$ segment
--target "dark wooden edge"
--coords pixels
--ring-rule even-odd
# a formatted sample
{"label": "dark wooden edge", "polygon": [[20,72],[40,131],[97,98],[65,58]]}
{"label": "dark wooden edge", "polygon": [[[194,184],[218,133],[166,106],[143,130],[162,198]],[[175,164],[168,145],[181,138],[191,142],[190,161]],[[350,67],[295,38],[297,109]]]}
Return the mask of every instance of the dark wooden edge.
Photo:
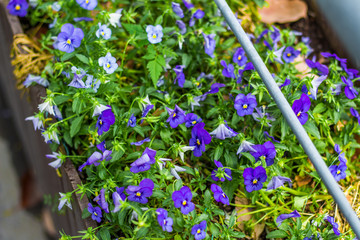
{"label": "dark wooden edge", "polygon": [[[61,168],[64,177],[59,178],[54,170],[48,166],[49,160],[44,155],[51,153],[49,146],[45,143],[40,131],[34,131],[32,123],[24,119],[38,111],[37,105],[42,102],[41,97],[46,96],[45,88],[38,86],[31,87],[29,92],[27,92],[22,96],[21,92],[15,88],[16,82],[10,60],[10,50],[12,45],[13,35],[23,33],[18,17],[9,14],[6,8],[6,0],[0,0],[0,82],[0,91],[4,96],[11,110],[17,131],[22,143],[27,160],[35,172],[36,184],[42,194],[51,194],[52,196],[59,197],[59,192],[69,192],[74,190],[81,181],[79,176],[73,164],[68,159]],[[78,235],[78,230],[84,230],[89,227],[95,227],[98,225],[91,219],[81,219],[82,212],[87,206],[89,201],[85,195],[82,199],[80,194],[74,194],[73,210],[68,210],[65,216],[53,212],[52,217],[57,231],[64,230],[67,234],[74,235]],[[30,103],[27,99],[31,99]]]}

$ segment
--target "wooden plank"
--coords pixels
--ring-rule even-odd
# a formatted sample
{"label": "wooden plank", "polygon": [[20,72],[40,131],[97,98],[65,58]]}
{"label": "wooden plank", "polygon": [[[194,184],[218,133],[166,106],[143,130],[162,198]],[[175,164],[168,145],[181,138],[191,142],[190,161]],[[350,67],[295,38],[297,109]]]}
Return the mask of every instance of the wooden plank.
{"label": "wooden plank", "polygon": [[[39,131],[34,131],[33,126],[31,122],[25,122],[25,118],[34,114],[37,110],[38,104],[42,102],[41,97],[46,95],[44,87],[39,86],[31,87],[29,92],[26,92],[22,97],[20,91],[15,88],[16,81],[13,75],[13,69],[10,62],[10,52],[13,34],[23,33],[17,17],[8,14],[4,0],[0,0],[0,34],[0,43],[0,92],[7,101],[8,105],[12,111],[12,114],[18,134],[22,142],[27,160],[35,171],[36,183],[41,193],[46,194],[50,194],[55,197],[59,196],[58,192],[64,192],[73,191],[77,184],[81,183],[79,176],[71,162],[67,161],[62,168],[63,177],[59,178],[54,170],[48,166],[49,160],[44,156],[51,152],[49,147],[45,142]],[[67,234],[74,235],[78,235],[78,230],[83,230],[90,226],[96,227],[96,223],[90,219],[85,220],[81,219],[81,212],[87,206],[88,198],[79,199],[79,196],[75,196],[73,204],[73,211],[68,211],[66,216],[60,215],[56,213],[52,214],[56,230],[64,230]],[[31,98],[31,102],[26,100]]]}

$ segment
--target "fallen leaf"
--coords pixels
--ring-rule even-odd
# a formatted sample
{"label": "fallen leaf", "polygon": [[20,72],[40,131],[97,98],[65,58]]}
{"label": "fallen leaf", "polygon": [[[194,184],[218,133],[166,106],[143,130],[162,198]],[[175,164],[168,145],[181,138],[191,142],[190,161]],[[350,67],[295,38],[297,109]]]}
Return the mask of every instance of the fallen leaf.
{"label": "fallen leaf", "polygon": [[283,23],[294,22],[302,18],[306,18],[307,14],[307,6],[305,2],[298,0],[267,0],[269,6],[258,10],[261,17],[261,21],[268,24],[272,24],[276,22],[279,23]]}
{"label": "fallen leaf", "polygon": [[296,176],[295,179],[294,184],[294,188],[300,187],[308,184],[312,181],[312,177],[308,176]]}

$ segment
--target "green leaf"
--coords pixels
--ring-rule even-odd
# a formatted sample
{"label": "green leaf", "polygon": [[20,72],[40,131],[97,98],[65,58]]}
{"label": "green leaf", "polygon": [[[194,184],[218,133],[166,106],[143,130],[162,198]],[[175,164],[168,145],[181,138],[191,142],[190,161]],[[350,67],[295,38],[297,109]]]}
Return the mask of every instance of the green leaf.
{"label": "green leaf", "polygon": [[125,29],[127,31],[131,34],[134,34],[139,35],[146,32],[144,30],[141,26],[142,25],[134,24],[130,24],[122,23],[122,25]]}
{"label": "green leaf", "polygon": [[88,65],[89,63],[89,61],[87,57],[81,54],[75,54],[76,57],[82,62]]}
{"label": "green leaf", "polygon": [[163,15],[161,15],[156,19],[155,23],[155,27],[157,25],[161,25],[163,21]]}
{"label": "green leaf", "polygon": [[313,136],[317,138],[318,139],[320,139],[321,138],[320,133],[318,129],[314,123],[310,121],[308,121],[303,125],[305,129],[305,130]]}
{"label": "green leaf", "polygon": [[294,208],[297,210],[302,210],[303,207],[305,203],[308,198],[307,196],[304,196],[300,197],[295,197],[294,200]]}
{"label": "green leaf", "polygon": [[70,59],[71,58],[75,55],[75,52],[70,52],[72,53],[66,53],[62,56],[60,60],[63,62]]}
{"label": "green leaf", "polygon": [[208,208],[210,208],[211,202],[212,197],[210,191],[207,189],[204,194],[204,206]]}
{"label": "green leaf", "polygon": [[242,155],[243,156],[250,160],[252,164],[253,163],[254,164],[255,163],[255,159],[250,153],[246,152],[243,152],[241,153]]}
{"label": "green leaf", "polygon": [[244,233],[240,232],[238,232],[232,231],[231,235],[234,237],[239,238],[244,238],[246,235]]}
{"label": "green leaf", "polygon": [[213,235],[216,237],[220,234],[220,230],[218,228],[215,224],[210,223],[210,231],[212,234]]}
{"label": "green leaf", "polygon": [[266,238],[284,238],[288,236],[288,235],[285,231],[281,230],[276,230],[274,231],[273,231],[266,235]]}
{"label": "green leaf", "polygon": [[84,115],[81,116],[76,118],[72,121],[70,129],[70,136],[73,137],[78,133],[81,127],[81,124],[83,120],[84,116]]}
{"label": "green leaf", "polygon": [[327,110],[327,108],[324,103],[319,103],[319,105],[318,103],[312,112],[315,114],[318,113],[321,113]]}
{"label": "green leaf", "polygon": [[92,214],[87,210],[89,209],[85,208],[82,213],[82,219],[83,219],[90,217]]}
{"label": "green leaf", "polygon": [[218,145],[215,150],[214,159],[219,160],[223,153],[223,147],[224,146]]}
{"label": "green leaf", "polygon": [[170,143],[171,139],[171,135],[172,135],[170,131],[168,129],[164,129],[160,131],[160,135],[162,140],[167,143]]}
{"label": "green leaf", "polygon": [[60,105],[65,102],[69,100],[71,97],[67,96],[63,96],[59,95],[61,96],[56,96],[54,99],[54,101],[56,105]]}
{"label": "green leaf", "polygon": [[156,58],[155,60],[151,61],[147,64],[147,67],[150,73],[150,76],[154,86],[156,87],[157,82],[163,70],[162,65]]}
{"label": "green leaf", "polygon": [[98,233],[99,237],[100,235],[100,240],[111,240],[111,237],[108,229],[106,228],[102,228]]}

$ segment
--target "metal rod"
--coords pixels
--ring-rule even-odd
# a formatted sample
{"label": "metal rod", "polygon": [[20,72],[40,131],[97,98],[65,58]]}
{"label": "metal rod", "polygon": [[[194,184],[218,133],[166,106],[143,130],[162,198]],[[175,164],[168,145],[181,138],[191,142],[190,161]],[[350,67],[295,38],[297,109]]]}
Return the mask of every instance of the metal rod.
{"label": "metal rod", "polygon": [[229,7],[225,0],[214,0],[225,19],[245,51],[247,55],[255,67],[258,73],[281,112],[302,146],[304,150],[313,164],[324,183],[345,217],[349,223],[357,237],[360,238],[360,223],[359,219],[346,198],[335,179],[334,179],[327,166],[322,159],[316,148],[310,139],[307,133],[299,121],[297,117],[268,70],[264,63]]}

